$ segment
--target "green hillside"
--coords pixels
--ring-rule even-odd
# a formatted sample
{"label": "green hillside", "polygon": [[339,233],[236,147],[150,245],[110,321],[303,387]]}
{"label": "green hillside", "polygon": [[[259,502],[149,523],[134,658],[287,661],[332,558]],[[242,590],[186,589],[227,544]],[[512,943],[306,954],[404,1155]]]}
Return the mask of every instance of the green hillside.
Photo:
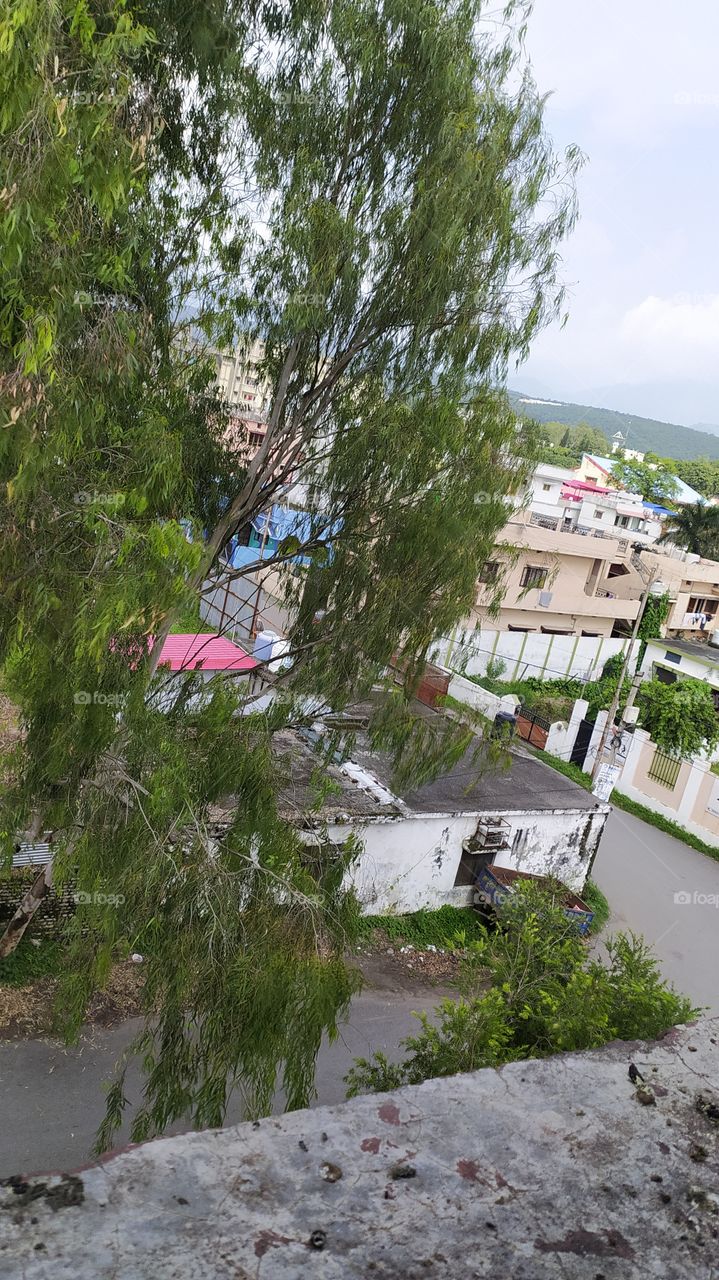
{"label": "green hillside", "polygon": [[719,436],[690,428],[601,408],[564,402],[538,403],[524,403],[531,399],[520,392],[510,392],[510,398],[517,411],[541,423],[558,422],[571,426],[584,425],[601,430],[609,441],[618,430],[626,437],[627,447],[644,452],[652,451],[659,455],[679,459],[693,459],[701,457],[719,460]]}

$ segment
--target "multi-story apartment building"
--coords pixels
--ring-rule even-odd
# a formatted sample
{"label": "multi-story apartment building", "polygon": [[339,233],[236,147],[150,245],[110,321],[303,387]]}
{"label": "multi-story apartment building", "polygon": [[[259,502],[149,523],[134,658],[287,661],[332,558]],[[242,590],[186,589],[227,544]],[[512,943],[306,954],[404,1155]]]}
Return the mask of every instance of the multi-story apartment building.
{"label": "multi-story apartment building", "polygon": [[256,340],[249,342],[241,341],[232,353],[219,351],[215,353],[218,369],[218,387],[223,399],[230,405],[241,409],[248,414],[261,418],[269,409],[270,390],[260,371],[260,366],[264,352],[262,343]]}
{"label": "multi-story apartment building", "polygon": [[213,352],[217,365],[217,384],[222,399],[235,411],[228,429],[227,438],[238,451],[251,459],[265,438],[270,401],[270,388],[260,369],[264,348],[260,341],[239,342],[234,352],[220,351]]}
{"label": "multi-story apartment building", "polygon": [[[657,543],[662,530],[663,509],[600,481],[607,478],[591,455],[585,455],[582,466],[574,471],[542,463],[535,471],[523,507],[511,516],[498,541],[495,556],[481,569],[474,621],[489,629],[607,637],[628,635],[640,607],[640,599],[650,579],[666,591],[671,605],[665,629],[666,635],[704,640],[719,626],[719,563],[702,559],[673,545]],[[492,585],[501,579],[504,595],[498,617],[489,615]]]}
{"label": "multi-story apartment building", "polygon": [[[629,537],[598,529],[586,530],[548,523],[547,516],[529,509],[514,513],[503,530],[492,559],[481,569],[476,610],[471,622],[492,629],[586,636],[626,635],[638,613],[644,584],[631,566],[632,548]],[[489,613],[493,586],[501,577],[503,598],[498,618]],[[621,596],[614,592],[615,577],[626,579]]]}
{"label": "multi-story apartment building", "polygon": [[633,554],[620,577],[613,579],[612,587],[618,599],[633,599],[638,587],[647,583],[652,576],[664,585],[670,601],[670,609],[665,628],[666,635],[706,641],[719,625],[719,562],[707,560],[668,544],[643,549],[640,557]]}

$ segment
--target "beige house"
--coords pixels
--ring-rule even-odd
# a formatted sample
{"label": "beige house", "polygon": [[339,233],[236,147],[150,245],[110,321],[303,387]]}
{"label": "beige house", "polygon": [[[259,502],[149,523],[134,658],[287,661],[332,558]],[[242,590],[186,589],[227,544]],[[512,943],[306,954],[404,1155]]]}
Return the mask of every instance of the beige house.
{"label": "beige house", "polygon": [[[643,583],[631,564],[632,548],[629,540],[596,530],[582,533],[548,526],[541,514],[528,510],[513,514],[500,536],[495,556],[481,569],[476,609],[471,623],[504,631],[526,631],[583,636],[627,635],[638,612]],[[498,617],[492,617],[489,611],[493,583],[501,579],[503,586],[503,601]],[[617,575],[624,581],[621,598],[613,589]]]}
{"label": "beige house", "polygon": [[629,600],[636,598],[637,589],[652,575],[666,587],[671,606],[665,629],[666,634],[706,641],[719,620],[719,562],[703,559],[667,544],[644,548],[640,557],[630,557],[626,570],[612,581],[612,588],[618,599]]}

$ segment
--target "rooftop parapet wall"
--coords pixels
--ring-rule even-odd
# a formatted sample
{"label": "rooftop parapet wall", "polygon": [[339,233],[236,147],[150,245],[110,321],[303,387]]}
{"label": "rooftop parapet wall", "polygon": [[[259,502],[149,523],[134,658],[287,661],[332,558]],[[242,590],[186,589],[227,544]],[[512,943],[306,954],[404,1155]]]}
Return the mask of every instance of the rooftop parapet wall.
{"label": "rooftop parapet wall", "polygon": [[[294,1280],[392,1280],[422,1277],[603,1280],[645,1278],[716,1280],[719,1257],[719,1023],[707,1021],[673,1031],[659,1044],[613,1044],[593,1052],[514,1064],[355,1100],[348,1104],[149,1143],[71,1177],[35,1178],[0,1188],[0,1276],[37,1280]],[[627,1073],[632,1061],[644,1077],[644,1103]]]}

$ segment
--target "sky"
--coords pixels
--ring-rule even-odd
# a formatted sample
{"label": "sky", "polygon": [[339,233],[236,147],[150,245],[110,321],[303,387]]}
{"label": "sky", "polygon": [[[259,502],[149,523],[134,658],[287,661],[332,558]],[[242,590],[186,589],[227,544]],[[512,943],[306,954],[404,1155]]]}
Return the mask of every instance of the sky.
{"label": "sky", "polygon": [[539,90],[552,93],[546,111],[546,125],[558,149],[575,142],[588,158],[578,181],[580,222],[563,250],[570,319],[563,331],[555,324],[537,339],[528,362],[508,379],[511,387],[536,395],[597,405],[687,425],[714,424],[719,432],[719,223],[719,0],[536,0],[527,35],[527,48]]}

